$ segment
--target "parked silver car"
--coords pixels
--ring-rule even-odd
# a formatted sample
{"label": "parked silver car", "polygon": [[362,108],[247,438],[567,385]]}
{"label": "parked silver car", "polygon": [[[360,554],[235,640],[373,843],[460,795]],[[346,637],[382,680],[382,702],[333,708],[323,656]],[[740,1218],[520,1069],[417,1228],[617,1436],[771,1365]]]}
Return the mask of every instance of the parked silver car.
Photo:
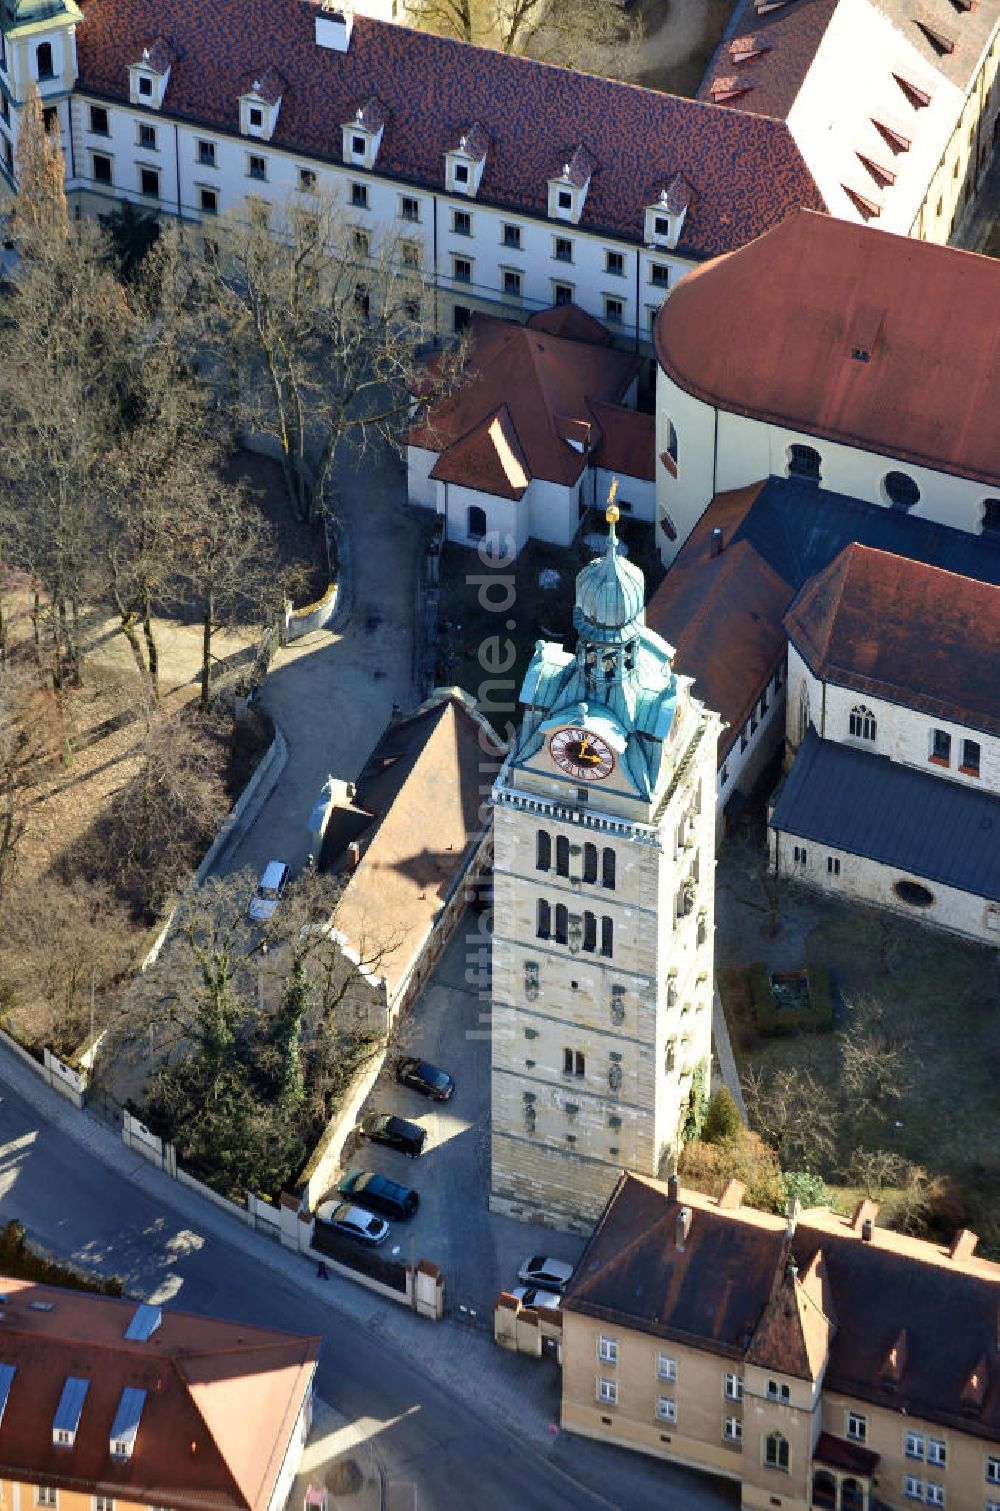
{"label": "parked silver car", "polygon": [[525,1285],[552,1292],[563,1293],[573,1274],[573,1265],[554,1258],[543,1256],[534,1256],[525,1260],[518,1272],[518,1277]]}
{"label": "parked silver car", "polygon": [[329,1201],[320,1205],[316,1213],[316,1221],[368,1245],[376,1245],[384,1241],[389,1233],[389,1223],[367,1210],[347,1202],[335,1202]]}

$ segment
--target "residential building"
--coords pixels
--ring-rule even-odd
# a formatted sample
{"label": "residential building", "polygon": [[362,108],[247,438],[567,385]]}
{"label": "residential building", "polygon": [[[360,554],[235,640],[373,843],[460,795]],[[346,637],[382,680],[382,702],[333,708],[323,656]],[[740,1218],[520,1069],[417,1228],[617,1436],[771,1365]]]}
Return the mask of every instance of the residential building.
{"label": "residential building", "polygon": [[1000,1357],[997,1329],[1000,1265],[976,1256],[977,1235],[962,1229],[949,1248],[879,1228],[877,1204],[862,1200],[850,1220],[821,1207],[784,1218],[742,1207],[742,1186],[734,1180],[717,1200],[626,1172],[617,1184],[578,1264],[563,1301],[561,1426],[569,1431],[723,1475],[738,1483],[743,1508],[846,1511],[903,1511],[917,1503],[960,1511],[983,1511],[995,1502],[1000,1470]]}
{"label": "residential building", "polygon": [[795,761],[771,802],[769,837],[774,870],[836,893],[879,903],[984,941],[1000,939],[1000,588],[853,543],[800,591],[784,620],[788,638],[787,740]]}
{"label": "residential building", "polygon": [[467,887],[489,856],[488,795],[503,754],[499,738],[475,708],[474,699],[457,689],[439,689],[414,711],[395,716],[375,746],[355,783],[328,782],[331,804],[320,856],[320,869],[342,877],[344,884],[330,926],[355,974],[349,997],[359,1019],[377,1034],[384,1035],[421,988],[464,911]]}
{"label": "residential building", "polygon": [[569,547],[587,510],[606,498],[613,477],[618,477],[617,507],[632,518],[653,524],[654,417],[634,409],[640,358],[612,348],[605,327],[570,303],[529,317],[525,325],[476,314],[470,327],[469,380],[430,409],[407,435],[408,496],[411,503],[434,509],[444,519],[446,539],[469,545],[490,538],[504,542],[504,555],[515,556],[530,538]]}
{"label": "residential building", "polygon": [[[724,815],[735,816],[758,779],[784,745],[788,641],[783,621],[799,591],[825,570],[853,541],[895,558],[937,566],[965,578],[1000,587],[1000,535],[987,532],[976,535],[902,511],[840,494],[801,478],[773,477],[717,496],[701,516],[647,607],[648,624],[675,647],[674,668],[693,679],[696,695],[721,714],[717,786],[720,840],[725,830]],[[955,670],[956,687],[963,680],[960,663]]]}
{"label": "residential building", "polygon": [[718,718],[691,696],[690,682],[672,669],[670,647],[645,626],[643,574],[619,553],[612,505],[606,549],[576,579],[576,651],[540,640],[520,691],[524,723],[494,785],[494,869],[491,1151],[491,1208],[520,1217],[585,1231],[600,1211],[622,1167],[653,1174],[678,1152],[691,1099],[707,1089],[711,1041],[714,911],[714,779]]}
{"label": "residential building", "polygon": [[995,3],[952,4],[952,0],[742,0],[700,86],[699,97],[786,121],[832,216],[939,243],[946,242],[981,183],[1000,132],[1000,10]]}
{"label": "residential building", "polygon": [[284,1511],[311,1424],[314,1378],[322,1340],[169,1309],[46,1286],[3,1276],[0,1304],[0,1473],[6,1505],[72,1509],[86,1504],[101,1511],[145,1511],[151,1505],[176,1511]]}
{"label": "residential building", "polygon": [[1000,264],[989,258],[874,231],[800,210],[774,229],[728,257],[708,263],[681,281],[657,317],[657,525],[662,559],[671,561],[713,497],[772,476],[783,476],[976,534],[1000,532],[1000,328]]}

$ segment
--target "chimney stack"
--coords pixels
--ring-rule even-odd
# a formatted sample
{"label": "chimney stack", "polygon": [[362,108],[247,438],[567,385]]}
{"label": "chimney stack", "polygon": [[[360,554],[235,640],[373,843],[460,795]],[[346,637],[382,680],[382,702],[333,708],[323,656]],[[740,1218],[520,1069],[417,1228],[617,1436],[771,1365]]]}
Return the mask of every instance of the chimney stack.
{"label": "chimney stack", "polygon": [[668,1200],[675,1202],[679,1200],[679,1178],[676,1172],[669,1174],[667,1185],[668,1185]]}
{"label": "chimney stack", "polygon": [[685,1244],[691,1227],[692,1213],[690,1207],[684,1206],[678,1211],[676,1222],[676,1245],[678,1252],[684,1252]]}
{"label": "chimney stack", "polygon": [[867,1217],[862,1220],[861,1227],[861,1235],[862,1241],[871,1242],[873,1234],[873,1230],[874,1224],[871,1218]]}
{"label": "chimney stack", "polygon": [[950,1258],[955,1261],[961,1262],[972,1257],[978,1244],[978,1235],[966,1228],[962,1228],[955,1234],[950,1250]]}
{"label": "chimney stack", "polygon": [[710,555],[713,559],[721,555],[723,550],[723,532],[721,528],[715,527],[712,531],[710,545]]}

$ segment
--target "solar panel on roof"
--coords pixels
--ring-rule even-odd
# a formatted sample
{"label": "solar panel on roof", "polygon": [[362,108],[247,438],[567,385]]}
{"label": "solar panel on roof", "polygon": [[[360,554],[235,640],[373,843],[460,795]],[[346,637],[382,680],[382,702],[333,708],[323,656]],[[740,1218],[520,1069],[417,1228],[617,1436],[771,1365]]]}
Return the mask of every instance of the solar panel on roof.
{"label": "solar panel on roof", "polygon": [[84,1402],[90,1383],[86,1378],[68,1376],[65,1381],[63,1389],[52,1424],[54,1441],[65,1443],[68,1439],[71,1444],[78,1428]]}
{"label": "solar panel on roof", "polygon": [[135,1387],[124,1387],[111,1429],[110,1438],[111,1453],[117,1458],[130,1457],[133,1451],[146,1397],[146,1391]]}
{"label": "solar panel on roof", "polygon": [[0,1425],[2,1423],[3,1416],[12,1382],[16,1372],[16,1366],[5,1363],[0,1363]]}
{"label": "solar panel on roof", "polygon": [[137,1341],[146,1341],[160,1325],[162,1318],[162,1312],[160,1307],[149,1304],[139,1304],[124,1335],[126,1339]]}

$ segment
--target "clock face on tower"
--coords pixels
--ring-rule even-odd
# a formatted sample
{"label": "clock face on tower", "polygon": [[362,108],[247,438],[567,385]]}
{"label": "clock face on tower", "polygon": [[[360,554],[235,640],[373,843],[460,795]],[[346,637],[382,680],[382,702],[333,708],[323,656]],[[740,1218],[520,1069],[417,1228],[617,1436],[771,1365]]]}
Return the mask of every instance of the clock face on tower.
{"label": "clock face on tower", "polygon": [[567,727],[557,731],[549,740],[549,750],[553,760],[562,770],[575,779],[587,781],[605,780],[614,769],[615,759],[612,751],[603,739],[581,727]]}

